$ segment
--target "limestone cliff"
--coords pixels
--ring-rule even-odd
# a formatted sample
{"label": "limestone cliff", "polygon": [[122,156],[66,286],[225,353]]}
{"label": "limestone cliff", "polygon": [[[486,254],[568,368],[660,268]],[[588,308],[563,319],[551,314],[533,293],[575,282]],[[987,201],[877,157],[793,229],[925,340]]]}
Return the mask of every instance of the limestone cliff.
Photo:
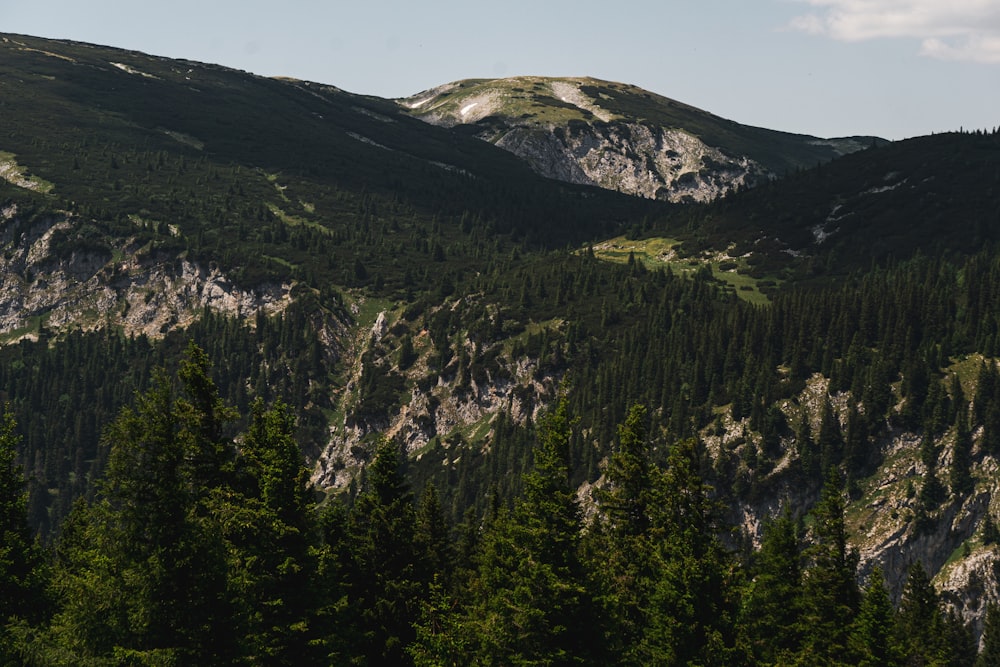
{"label": "limestone cliff", "polygon": [[474,135],[521,157],[539,174],[567,182],[597,186],[636,196],[675,202],[705,202],[747,186],[866,147],[873,138],[820,139],[744,126],[633,86],[585,78],[517,77],[499,80],[470,80],[447,84],[400,101],[404,108],[429,123],[451,127],[467,126]]}

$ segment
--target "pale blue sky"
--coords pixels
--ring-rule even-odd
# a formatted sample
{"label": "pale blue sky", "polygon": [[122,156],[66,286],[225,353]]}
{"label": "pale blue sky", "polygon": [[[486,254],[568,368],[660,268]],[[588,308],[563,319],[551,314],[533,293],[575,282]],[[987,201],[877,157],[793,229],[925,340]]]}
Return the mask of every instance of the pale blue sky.
{"label": "pale blue sky", "polygon": [[893,139],[960,128],[991,128],[1000,124],[1000,0],[512,0],[505,2],[366,0],[321,2],[301,0],[174,0],[168,3],[139,0],[0,0],[0,31],[70,39],[231,66],[264,75],[286,75],[335,85],[353,92],[399,98],[454,79],[522,75],[591,76],[634,84],[742,123],[826,137],[869,133]]}

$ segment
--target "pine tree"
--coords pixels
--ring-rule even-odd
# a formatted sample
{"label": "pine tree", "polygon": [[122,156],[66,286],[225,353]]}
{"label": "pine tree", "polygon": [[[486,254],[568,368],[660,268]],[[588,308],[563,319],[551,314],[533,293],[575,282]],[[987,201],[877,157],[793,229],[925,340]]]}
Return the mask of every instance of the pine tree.
{"label": "pine tree", "polygon": [[421,560],[422,555],[415,539],[416,517],[412,494],[402,473],[399,455],[395,446],[387,441],[381,444],[367,470],[367,484],[351,508],[347,525],[351,562],[348,577],[348,593],[351,599],[351,610],[360,644],[353,650],[369,664],[385,664],[404,665],[412,662],[405,648],[415,639],[414,624],[418,617],[419,601],[426,589],[427,582],[421,578],[426,569]]}
{"label": "pine tree", "polygon": [[864,593],[857,616],[851,628],[849,643],[854,662],[859,667],[894,667],[902,664],[902,657],[897,645],[894,631],[895,627],[895,610],[885,588],[884,579],[881,569],[877,566],[870,575],[869,584]]}
{"label": "pine tree", "polygon": [[653,519],[654,531],[658,543],[655,587],[652,593],[650,619],[642,649],[649,664],[727,664],[732,662],[736,653],[734,623],[736,602],[733,598],[736,588],[729,579],[732,569],[730,560],[718,540],[719,509],[702,477],[700,449],[695,439],[685,439],[674,444],[669,455],[662,485],[657,489],[656,514]]}
{"label": "pine tree", "polygon": [[982,648],[976,661],[976,667],[991,667],[1000,664],[1000,606],[994,603],[989,603],[987,609],[983,631]]}
{"label": "pine tree", "polygon": [[42,551],[33,536],[27,520],[27,497],[24,478],[20,468],[16,463],[16,450],[20,439],[16,433],[16,423],[8,405],[0,419],[0,665],[15,665],[21,662],[12,636],[8,634],[8,624],[19,622],[29,624],[38,623],[46,611],[46,569]]}
{"label": "pine tree", "polygon": [[753,664],[780,664],[789,662],[799,649],[802,639],[802,629],[798,623],[804,604],[802,586],[801,556],[795,522],[786,506],[784,512],[765,526],[760,548],[755,554],[739,617],[741,642]]}
{"label": "pine tree", "polygon": [[824,485],[820,500],[812,512],[814,519],[812,544],[805,551],[808,563],[804,576],[805,609],[801,620],[804,639],[802,653],[803,659],[821,664],[825,661],[834,661],[848,653],[848,630],[858,609],[859,593],[855,577],[858,560],[857,553],[849,548],[844,517],[844,504],[838,475],[831,468]]}

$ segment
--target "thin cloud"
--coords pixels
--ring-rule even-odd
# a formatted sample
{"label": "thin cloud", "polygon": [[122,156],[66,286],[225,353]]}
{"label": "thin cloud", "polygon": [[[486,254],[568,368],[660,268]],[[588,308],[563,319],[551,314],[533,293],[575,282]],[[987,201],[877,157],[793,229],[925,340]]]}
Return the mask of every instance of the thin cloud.
{"label": "thin cloud", "polygon": [[995,0],[798,0],[814,7],[814,11],[791,19],[789,29],[815,35],[823,35],[842,41],[858,41],[882,38],[907,38],[920,40],[920,54],[934,58],[1000,64],[1000,4]]}

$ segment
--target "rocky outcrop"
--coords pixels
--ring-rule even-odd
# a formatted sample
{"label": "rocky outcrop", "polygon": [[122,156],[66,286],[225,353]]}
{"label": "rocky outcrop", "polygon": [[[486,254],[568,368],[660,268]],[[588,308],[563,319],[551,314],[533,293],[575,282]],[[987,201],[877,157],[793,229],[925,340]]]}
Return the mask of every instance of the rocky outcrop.
{"label": "rocky outcrop", "polygon": [[[426,354],[420,357],[405,373],[409,389],[405,391],[400,405],[378,418],[357,419],[358,388],[364,372],[363,363],[371,363],[383,374],[400,373],[395,363],[395,347],[386,340],[392,317],[381,311],[371,328],[361,329],[353,347],[346,351],[343,358],[357,360],[338,404],[344,418],[338,423],[331,424],[330,440],[313,467],[312,481],[322,488],[344,489],[354,480],[372,454],[372,437],[388,438],[399,444],[409,457],[419,459],[433,446],[448,450],[453,443],[470,441],[473,446],[488,450],[493,436],[491,426],[495,418],[502,413],[519,425],[536,419],[554,395],[558,378],[551,373],[539,372],[537,361],[526,357],[500,359],[492,370],[486,368],[481,376],[466,376],[458,370],[457,358],[440,372],[429,371]],[[466,352],[474,357],[481,351],[476,343],[465,341]]]}
{"label": "rocky outcrop", "polygon": [[567,129],[560,127],[512,127],[493,142],[524,159],[538,174],[567,182],[597,186],[631,195],[674,202],[708,202],[738,188],[756,184],[772,176],[762,166],[745,157],[730,157],[682,130],[632,123],[573,124]]}
{"label": "rocky outcrop", "polygon": [[567,182],[597,186],[635,196],[674,202],[708,202],[736,189],[757,184],[796,169],[810,167],[871,145],[876,138],[823,139],[746,126],[634,86],[589,78],[558,78],[525,76],[502,79],[456,81],[398,101],[407,112],[429,123],[449,127],[464,126],[477,137],[518,155],[540,175]]}
{"label": "rocky outcrop", "polygon": [[87,330],[111,325],[120,327],[127,333],[158,337],[175,328],[187,326],[206,308],[237,317],[249,317],[260,311],[271,313],[280,311],[290,303],[290,285],[271,285],[252,290],[240,289],[218,268],[189,261],[183,254],[160,252],[150,246],[139,246],[133,241],[125,240],[114,246],[101,244],[58,244],[59,237],[87,223],[70,215],[52,216],[25,223],[14,211],[7,211],[0,222],[0,243],[4,244],[0,264],[0,332],[13,337],[36,336],[41,326],[51,329],[71,327]]}

